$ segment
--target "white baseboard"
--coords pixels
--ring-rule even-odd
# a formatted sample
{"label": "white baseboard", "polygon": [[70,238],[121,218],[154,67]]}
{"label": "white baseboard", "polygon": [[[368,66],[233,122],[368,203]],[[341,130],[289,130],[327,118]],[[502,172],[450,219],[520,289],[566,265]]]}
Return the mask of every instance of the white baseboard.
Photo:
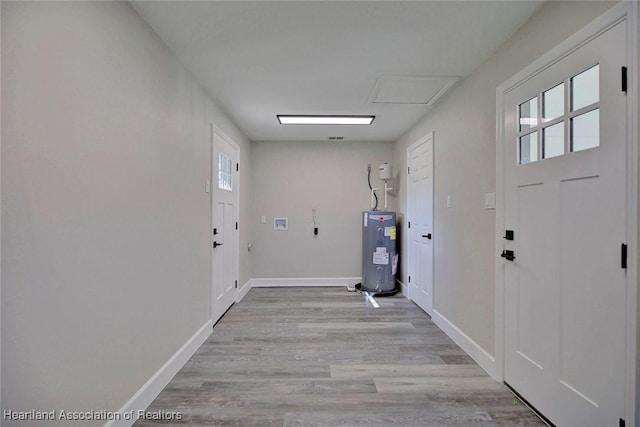
{"label": "white baseboard", "polygon": [[495,358],[469,337],[451,322],[435,309],[433,311],[432,321],[442,330],[476,362],[493,378],[498,380]]}
{"label": "white baseboard", "polygon": [[252,284],[252,280],[248,280],[240,289],[237,290],[237,295],[236,302],[240,302],[246,295],[252,287],[251,282]]}
{"label": "white baseboard", "polygon": [[362,281],[360,277],[349,277],[347,278],[264,278],[252,279],[250,282],[252,287],[325,287],[353,285]]}
{"label": "white baseboard", "polygon": [[401,290],[401,294],[406,298],[408,299],[409,297],[408,293],[408,289],[405,284],[401,281],[400,280],[396,280],[396,282],[399,286],[400,285]]}
{"label": "white baseboard", "polygon": [[[103,427],[130,427],[136,421],[137,417],[138,411],[144,411],[168,384],[175,375],[186,363],[201,345],[204,343],[211,333],[213,325],[210,319],[209,320],[135,393],[119,410],[120,418],[121,419],[107,422]],[[129,417],[131,413],[134,417]]]}

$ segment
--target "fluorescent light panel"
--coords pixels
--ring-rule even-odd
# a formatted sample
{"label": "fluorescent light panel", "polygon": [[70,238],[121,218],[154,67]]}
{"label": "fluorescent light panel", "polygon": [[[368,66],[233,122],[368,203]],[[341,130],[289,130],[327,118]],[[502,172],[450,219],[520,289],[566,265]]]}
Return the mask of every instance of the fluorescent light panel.
{"label": "fluorescent light panel", "polygon": [[374,116],[342,116],[320,115],[277,115],[279,123],[284,125],[289,124],[314,125],[370,125],[376,117]]}

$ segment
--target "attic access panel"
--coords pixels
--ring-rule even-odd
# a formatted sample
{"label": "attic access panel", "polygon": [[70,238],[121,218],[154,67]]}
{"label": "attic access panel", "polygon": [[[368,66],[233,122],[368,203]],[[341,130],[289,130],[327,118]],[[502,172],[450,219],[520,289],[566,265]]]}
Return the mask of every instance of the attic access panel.
{"label": "attic access panel", "polygon": [[371,93],[370,100],[371,103],[389,104],[415,104],[431,106],[460,80],[459,77],[447,76],[437,77],[415,76],[400,76],[386,75],[378,78]]}

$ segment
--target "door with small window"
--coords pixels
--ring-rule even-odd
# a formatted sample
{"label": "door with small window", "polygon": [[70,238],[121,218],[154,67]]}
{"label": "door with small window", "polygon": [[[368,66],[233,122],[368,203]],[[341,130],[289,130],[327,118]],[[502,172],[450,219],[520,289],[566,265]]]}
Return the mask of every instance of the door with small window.
{"label": "door with small window", "polygon": [[505,381],[555,424],[561,426],[611,426],[624,416],[625,353],[625,306],[626,274],[621,258],[626,236],[626,97],[621,88],[621,67],[625,65],[626,25],[624,20],[505,93],[505,224],[510,233],[504,243],[505,311]]}
{"label": "door with small window", "polygon": [[237,217],[238,195],[238,170],[237,163],[239,148],[232,142],[216,131],[212,129],[212,172],[211,215],[211,310],[212,321],[216,322],[228,309],[235,302],[238,273],[238,228]]}

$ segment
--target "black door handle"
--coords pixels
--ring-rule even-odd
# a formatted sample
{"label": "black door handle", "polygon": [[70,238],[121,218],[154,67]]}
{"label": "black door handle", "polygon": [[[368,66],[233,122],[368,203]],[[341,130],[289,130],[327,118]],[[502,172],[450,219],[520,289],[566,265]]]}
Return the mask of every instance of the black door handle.
{"label": "black door handle", "polygon": [[514,251],[510,250],[503,250],[501,257],[502,257],[509,261],[513,261],[516,259]]}
{"label": "black door handle", "polygon": [[222,246],[223,244],[224,243],[219,243],[215,241],[213,243],[213,248],[217,248],[218,246]]}
{"label": "black door handle", "polygon": [[430,240],[432,239],[432,237],[431,233],[430,233],[426,235],[422,235],[423,238],[426,238]]}

